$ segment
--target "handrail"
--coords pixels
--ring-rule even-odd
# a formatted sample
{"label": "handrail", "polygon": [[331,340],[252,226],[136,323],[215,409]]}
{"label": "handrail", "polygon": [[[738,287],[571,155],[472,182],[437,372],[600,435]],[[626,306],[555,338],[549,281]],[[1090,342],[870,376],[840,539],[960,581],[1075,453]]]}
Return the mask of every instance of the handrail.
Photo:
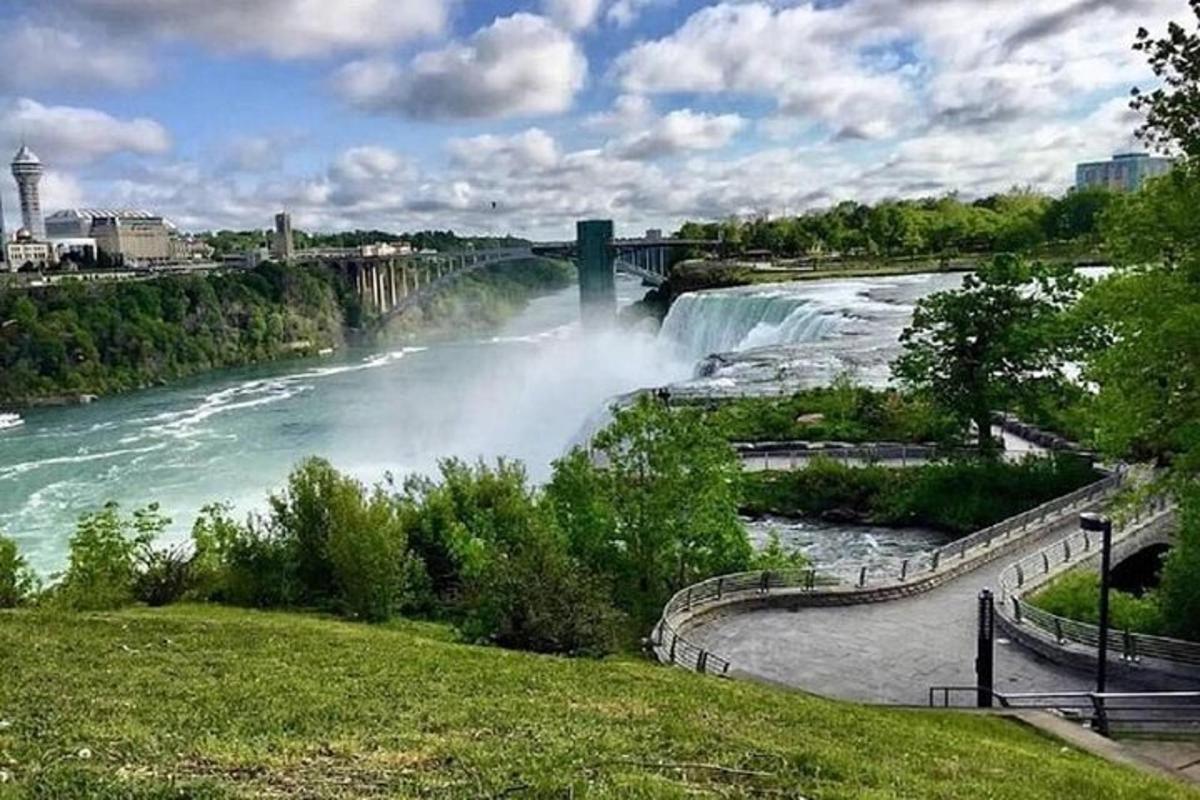
{"label": "handrail", "polygon": [[[1019,541],[1053,521],[1061,520],[1066,513],[1091,506],[1109,496],[1122,485],[1127,471],[1122,466],[1094,483],[1038,506],[937,550],[920,559],[908,559],[902,562],[898,574],[876,578],[865,565],[860,569],[857,585],[842,593],[865,592],[880,589],[925,585],[933,578],[992,558],[1001,551],[997,543],[1006,544]],[[669,600],[652,634],[651,643],[660,660],[700,672],[727,675],[732,667],[728,660],[699,646],[682,635],[676,618],[695,609],[740,599],[745,600],[769,596],[780,589],[786,594],[817,594],[828,590],[830,581],[811,569],[756,571],[713,577],[682,589]]]}
{"label": "handrail", "polygon": [[[969,686],[930,686],[928,701],[930,707],[951,708],[951,695],[967,695],[971,706],[975,706],[980,692],[988,694],[1004,711],[1037,710],[1054,711],[1065,717],[1088,723],[1106,736],[1117,729],[1148,732],[1152,729],[1162,732],[1194,734],[1200,730],[1200,691],[1148,692],[1113,692],[1067,691],[1007,693],[985,687]],[[939,693],[941,697],[940,707],[937,701]]]}
{"label": "handrail", "polygon": [[[1097,625],[1059,616],[1038,607],[1026,600],[1024,595],[1044,585],[1052,578],[1073,569],[1081,562],[1098,555],[1100,544],[1097,535],[1084,531],[1078,531],[1006,567],[1000,574],[997,613],[1012,625],[1027,625],[1037,629],[1060,645],[1073,644],[1091,648],[1099,647],[1100,631]],[[1192,666],[1200,666],[1200,643],[1123,630],[1110,629],[1107,636],[1109,650],[1127,663],[1137,664],[1148,658]],[[1175,513],[1166,497],[1157,497],[1136,511],[1132,518],[1120,521],[1114,526],[1113,542],[1118,543],[1141,533],[1149,526],[1163,521]]]}

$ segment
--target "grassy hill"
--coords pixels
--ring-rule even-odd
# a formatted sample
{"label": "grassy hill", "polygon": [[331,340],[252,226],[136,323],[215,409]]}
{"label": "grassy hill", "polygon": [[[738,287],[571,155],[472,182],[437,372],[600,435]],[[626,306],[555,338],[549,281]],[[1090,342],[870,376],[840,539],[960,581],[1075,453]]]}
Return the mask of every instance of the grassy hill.
{"label": "grassy hill", "polygon": [[1181,798],[1195,796],[1186,789],[1098,761],[1014,723],[970,715],[864,708],[699,676],[635,661],[569,661],[457,644],[441,626],[413,624],[371,627],[313,617],[187,606],[158,611],[141,609],[107,615],[0,612],[0,798],[453,797],[535,798],[640,797],[980,798]]}

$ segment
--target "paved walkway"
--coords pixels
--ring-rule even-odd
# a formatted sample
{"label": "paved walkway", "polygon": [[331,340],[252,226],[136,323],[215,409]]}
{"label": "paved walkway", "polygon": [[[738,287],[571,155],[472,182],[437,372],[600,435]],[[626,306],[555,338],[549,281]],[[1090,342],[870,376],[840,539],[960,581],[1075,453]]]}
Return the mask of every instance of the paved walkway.
{"label": "paved walkway", "polygon": [[[999,573],[1013,561],[1067,535],[1079,523],[1074,514],[1005,555],[954,581],[924,594],[890,602],[856,606],[759,611],[714,619],[688,632],[696,644],[729,659],[736,670],[826,696],[867,702],[926,705],[931,685],[973,686],[976,682],[974,673],[977,597],[982,588],[997,588]],[[1093,688],[1092,676],[1056,665],[1013,643],[999,640],[996,658],[996,687],[999,692],[1083,690]],[[1146,686],[1110,679],[1110,691],[1196,687]]]}

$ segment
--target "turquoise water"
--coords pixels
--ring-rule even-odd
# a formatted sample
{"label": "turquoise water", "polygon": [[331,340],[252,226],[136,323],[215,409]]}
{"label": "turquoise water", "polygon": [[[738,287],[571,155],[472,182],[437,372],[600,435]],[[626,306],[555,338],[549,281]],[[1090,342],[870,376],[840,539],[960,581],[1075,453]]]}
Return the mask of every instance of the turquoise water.
{"label": "turquoise water", "polygon": [[[584,338],[578,327],[578,289],[572,288],[534,300],[524,312],[496,332],[416,347],[348,350],[328,359],[296,361],[221,372],[158,389],[104,399],[88,406],[24,412],[25,425],[0,432],[0,529],[16,539],[37,570],[48,573],[63,567],[67,542],[78,515],[114,499],[127,509],[157,501],[172,520],[171,537],[185,538],[201,506],[214,501],[228,501],[244,512],[262,508],[268,492],[281,486],[291,468],[302,458],[316,453],[371,484],[391,473],[432,472],[440,457],[489,458],[504,456],[525,460],[534,478],[541,478],[607,398],[639,387],[688,377],[692,365],[677,362],[648,334],[607,334]],[[621,294],[626,302],[644,292],[636,282],[622,281]]]}

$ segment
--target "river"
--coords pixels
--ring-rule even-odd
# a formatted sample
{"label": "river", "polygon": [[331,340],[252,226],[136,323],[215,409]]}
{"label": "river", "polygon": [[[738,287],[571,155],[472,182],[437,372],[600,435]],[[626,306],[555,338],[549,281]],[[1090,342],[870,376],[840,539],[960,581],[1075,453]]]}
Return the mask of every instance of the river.
{"label": "river", "polygon": [[[113,499],[127,509],[157,501],[172,520],[170,537],[183,539],[202,505],[225,500],[243,512],[259,509],[300,459],[315,453],[370,484],[390,473],[432,472],[442,456],[522,459],[536,481],[615,396],[642,387],[677,384],[682,391],[760,390],[783,382],[819,383],[848,368],[867,382],[880,383],[916,297],[959,280],[954,276],[912,276],[728,290],[680,300],[659,335],[644,331],[610,331],[585,336],[579,327],[578,290],[574,287],[539,298],[498,331],[402,348],[350,349],[326,359],[296,361],[215,373],[162,388],[104,399],[87,406],[24,412],[24,425],[0,431],[0,529],[13,536],[36,570],[47,573],[64,567],[67,542],[78,515]],[[739,353],[694,380],[698,363],[718,349]],[[644,291],[635,280],[619,281],[620,302],[630,303]]]}

